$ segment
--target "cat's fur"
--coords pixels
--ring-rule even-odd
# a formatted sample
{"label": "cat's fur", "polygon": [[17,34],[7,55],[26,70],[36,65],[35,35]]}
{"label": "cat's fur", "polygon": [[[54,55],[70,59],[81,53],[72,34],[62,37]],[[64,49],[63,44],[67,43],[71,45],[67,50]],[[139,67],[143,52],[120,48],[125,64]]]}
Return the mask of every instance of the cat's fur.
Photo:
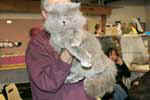
{"label": "cat's fur", "polygon": [[115,65],[110,59],[105,56],[101,48],[101,45],[94,35],[84,30],[83,28],[86,22],[86,19],[82,14],[79,9],[80,8],[80,4],[76,3],[68,3],[64,4],[52,4],[48,6],[47,6],[46,10],[48,11],[48,19],[46,20],[44,25],[46,30],[51,33],[51,37],[50,42],[53,46],[59,53],[64,48],[68,50],[74,57],[70,74],[67,78],[65,82],[66,83],[72,83],[72,84],[84,79],[85,77],[84,84],[84,88],[88,95],[95,97],[99,96],[101,97],[107,92],[111,92],[113,89],[115,82],[116,69]]}

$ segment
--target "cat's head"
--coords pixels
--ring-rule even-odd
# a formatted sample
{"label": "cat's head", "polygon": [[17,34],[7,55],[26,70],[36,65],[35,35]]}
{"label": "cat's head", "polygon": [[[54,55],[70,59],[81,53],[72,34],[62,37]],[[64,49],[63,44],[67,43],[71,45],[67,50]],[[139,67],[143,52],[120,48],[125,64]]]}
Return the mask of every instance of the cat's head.
{"label": "cat's head", "polygon": [[51,33],[52,34],[64,33],[68,31],[65,30],[69,30],[72,29],[76,31],[77,30],[81,30],[79,29],[83,28],[86,23],[86,19],[82,14],[80,11],[80,4],[78,3],[67,3],[65,4],[55,4],[49,5],[46,9],[48,12],[48,17],[45,21],[44,25],[45,29]]}

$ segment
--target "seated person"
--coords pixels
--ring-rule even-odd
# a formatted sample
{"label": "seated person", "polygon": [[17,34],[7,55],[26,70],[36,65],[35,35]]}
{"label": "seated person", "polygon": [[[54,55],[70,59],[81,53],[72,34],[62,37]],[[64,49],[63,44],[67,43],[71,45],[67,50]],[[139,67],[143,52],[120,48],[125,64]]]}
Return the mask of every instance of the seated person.
{"label": "seated person", "polygon": [[123,80],[123,77],[129,78],[131,74],[131,73],[128,68],[119,55],[116,49],[112,48],[108,49],[107,55],[116,65],[117,69],[118,73],[117,71],[116,82],[116,88],[115,86],[113,94],[107,94],[102,98],[107,98],[107,99],[112,97],[113,100],[129,100],[128,93],[128,89],[124,84],[122,80]]}
{"label": "seated person", "polygon": [[139,83],[134,84],[134,87],[133,85],[129,91],[130,99],[133,100],[149,100],[150,96],[149,94],[150,92],[150,86],[149,88],[150,80],[149,82],[150,76],[150,72],[146,72],[140,79],[139,77],[136,81]]}

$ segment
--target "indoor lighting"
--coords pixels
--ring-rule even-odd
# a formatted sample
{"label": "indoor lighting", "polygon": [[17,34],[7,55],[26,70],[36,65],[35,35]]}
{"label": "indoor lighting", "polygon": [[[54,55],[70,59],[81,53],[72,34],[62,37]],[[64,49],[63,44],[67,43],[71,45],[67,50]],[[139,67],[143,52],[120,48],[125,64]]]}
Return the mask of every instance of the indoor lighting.
{"label": "indoor lighting", "polygon": [[12,20],[6,20],[7,25],[8,24],[12,24]]}

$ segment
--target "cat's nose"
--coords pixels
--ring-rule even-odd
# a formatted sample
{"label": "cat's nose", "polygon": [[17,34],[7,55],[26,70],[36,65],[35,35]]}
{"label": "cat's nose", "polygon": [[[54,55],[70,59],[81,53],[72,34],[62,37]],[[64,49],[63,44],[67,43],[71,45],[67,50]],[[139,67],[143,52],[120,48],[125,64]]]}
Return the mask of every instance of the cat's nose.
{"label": "cat's nose", "polygon": [[64,26],[66,23],[64,20],[63,22]]}

